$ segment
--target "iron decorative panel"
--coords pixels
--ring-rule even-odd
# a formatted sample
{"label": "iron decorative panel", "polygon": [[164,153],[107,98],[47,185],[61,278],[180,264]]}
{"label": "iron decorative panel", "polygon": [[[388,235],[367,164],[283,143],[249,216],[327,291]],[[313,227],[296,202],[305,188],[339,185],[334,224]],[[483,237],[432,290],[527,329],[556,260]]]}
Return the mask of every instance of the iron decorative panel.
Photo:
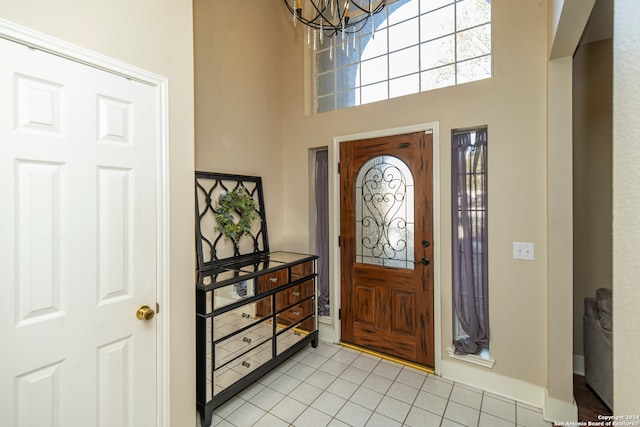
{"label": "iron decorative panel", "polygon": [[356,180],[356,262],[414,269],[414,185],[412,173],[404,162],[394,156],[381,156],[370,159],[361,167]]}
{"label": "iron decorative panel", "polygon": [[[198,270],[203,271],[230,262],[237,262],[243,259],[267,254],[269,250],[267,228],[261,177],[236,175],[197,171],[195,176],[196,194],[196,246],[198,261]],[[260,219],[252,222],[250,232],[246,234],[237,241],[226,238],[219,230],[219,225],[216,220],[216,216],[220,211],[221,197],[239,188],[244,189],[255,201],[256,209]],[[236,222],[240,220],[240,212],[231,212]]]}

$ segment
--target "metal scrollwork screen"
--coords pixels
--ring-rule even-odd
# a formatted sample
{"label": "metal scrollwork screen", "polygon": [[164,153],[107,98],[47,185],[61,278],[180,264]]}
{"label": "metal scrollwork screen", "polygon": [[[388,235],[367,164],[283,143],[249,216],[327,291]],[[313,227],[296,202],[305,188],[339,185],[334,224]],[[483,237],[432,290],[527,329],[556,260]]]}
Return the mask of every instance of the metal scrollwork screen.
{"label": "metal scrollwork screen", "polygon": [[380,156],[371,159],[364,164],[357,175],[356,184],[356,261],[362,263],[414,269],[414,181],[411,171],[403,161],[393,156]]}
{"label": "metal scrollwork screen", "polygon": [[[198,269],[201,270],[219,265],[226,262],[235,261],[269,252],[267,228],[261,177],[225,174],[196,171],[196,247],[198,259]],[[252,223],[250,232],[245,234],[236,242],[224,237],[218,228],[216,216],[220,208],[221,197],[234,190],[241,186],[254,199],[260,219]],[[239,212],[231,212],[235,222],[239,220]]]}

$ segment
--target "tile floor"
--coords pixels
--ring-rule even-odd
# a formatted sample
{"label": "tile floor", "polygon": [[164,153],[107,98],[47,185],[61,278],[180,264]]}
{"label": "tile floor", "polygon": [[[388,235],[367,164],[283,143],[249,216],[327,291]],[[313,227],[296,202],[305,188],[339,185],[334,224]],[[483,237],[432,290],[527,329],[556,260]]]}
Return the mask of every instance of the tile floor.
{"label": "tile floor", "polygon": [[264,426],[268,427],[289,426],[309,427],[318,426],[417,426],[421,427],[438,426],[444,427],[465,426],[499,427],[503,426],[550,427],[552,423],[544,422],[541,409],[522,404],[484,391],[448,381],[434,375],[336,345],[322,342],[316,349],[308,346],[215,411],[212,426]]}

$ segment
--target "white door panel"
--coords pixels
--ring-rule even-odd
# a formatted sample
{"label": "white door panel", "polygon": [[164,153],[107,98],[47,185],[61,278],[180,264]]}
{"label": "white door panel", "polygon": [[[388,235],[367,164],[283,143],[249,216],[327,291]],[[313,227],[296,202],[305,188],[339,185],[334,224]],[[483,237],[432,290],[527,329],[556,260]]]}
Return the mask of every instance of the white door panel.
{"label": "white door panel", "polygon": [[142,305],[156,306],[156,229],[157,101],[154,87],[1,39],[0,43],[0,116],[0,331],[5,349],[0,354],[0,413],[7,426],[133,426],[153,424],[156,417],[156,320],[138,321],[135,310]]}

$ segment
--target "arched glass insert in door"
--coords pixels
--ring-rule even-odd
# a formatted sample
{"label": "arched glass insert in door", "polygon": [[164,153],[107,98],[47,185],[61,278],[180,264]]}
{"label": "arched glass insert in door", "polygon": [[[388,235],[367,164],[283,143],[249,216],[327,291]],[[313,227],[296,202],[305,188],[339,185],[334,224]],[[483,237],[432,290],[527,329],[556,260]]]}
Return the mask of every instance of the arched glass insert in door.
{"label": "arched glass insert in door", "polygon": [[355,215],[356,229],[356,262],[370,264],[414,269],[414,181],[411,171],[403,161],[393,156],[378,156],[367,161],[358,172],[356,183],[356,211]]}

